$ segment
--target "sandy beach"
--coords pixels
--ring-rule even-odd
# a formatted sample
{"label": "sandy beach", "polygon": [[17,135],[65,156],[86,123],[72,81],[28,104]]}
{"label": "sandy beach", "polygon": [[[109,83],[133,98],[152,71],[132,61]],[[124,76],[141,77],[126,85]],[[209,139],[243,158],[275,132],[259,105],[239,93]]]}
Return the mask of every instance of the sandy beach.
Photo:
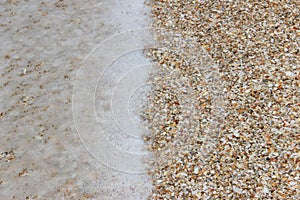
{"label": "sandy beach", "polygon": [[300,1],[269,0],[221,1],[197,0],[193,1],[130,0],[126,1],[106,0],[81,1],[77,0],[39,1],[8,0],[0,2],[0,34],[1,39],[0,64],[0,199],[94,199],[98,200],[189,199],[299,199],[300,187],[299,173],[300,93],[300,59],[299,55],[300,33]]}

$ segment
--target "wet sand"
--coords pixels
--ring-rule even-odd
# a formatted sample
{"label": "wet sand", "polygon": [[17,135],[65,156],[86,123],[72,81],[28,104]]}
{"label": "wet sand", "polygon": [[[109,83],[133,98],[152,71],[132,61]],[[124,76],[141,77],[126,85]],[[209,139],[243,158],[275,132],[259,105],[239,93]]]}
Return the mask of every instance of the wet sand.
{"label": "wet sand", "polygon": [[[151,184],[144,172],[142,159],[148,154],[143,149],[141,134],[146,131],[142,128],[137,109],[148,87],[146,83],[148,72],[151,68],[141,49],[144,40],[134,36],[139,32],[129,33],[124,31],[148,26],[147,11],[143,1],[133,0],[124,2],[114,1],[93,1],[85,2],[77,1],[57,1],[29,2],[9,1],[1,4],[1,25],[0,29],[2,42],[0,56],[1,69],[0,90],[0,155],[0,187],[1,199],[133,199],[146,199],[151,190]],[[129,159],[124,159],[123,154],[127,155]],[[101,60],[97,55],[104,56]]]}

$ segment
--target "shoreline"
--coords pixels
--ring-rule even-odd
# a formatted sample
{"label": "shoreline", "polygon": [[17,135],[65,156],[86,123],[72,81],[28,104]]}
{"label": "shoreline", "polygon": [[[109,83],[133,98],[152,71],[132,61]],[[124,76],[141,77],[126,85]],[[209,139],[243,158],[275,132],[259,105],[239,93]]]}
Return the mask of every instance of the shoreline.
{"label": "shoreline", "polygon": [[[84,59],[95,46],[113,35],[121,33],[129,29],[143,28],[148,26],[147,11],[143,1],[133,0],[124,2],[116,1],[98,1],[94,0],[89,2],[73,1],[44,1],[40,3],[12,1],[5,2],[1,7],[3,23],[0,29],[5,47],[0,55],[3,65],[1,69],[1,123],[0,160],[0,191],[3,198],[10,199],[14,197],[18,198],[41,199],[72,199],[146,199],[152,189],[146,174],[132,174],[112,169],[109,164],[119,164],[113,160],[105,166],[90,155],[98,153],[97,141],[101,135],[96,132],[97,123],[91,124],[85,120],[87,110],[81,110],[94,96],[74,100],[78,88],[72,88],[82,84],[86,87],[87,92],[92,86],[83,84],[97,79],[96,74],[85,74],[85,79],[81,80],[79,76],[84,70]],[[132,85],[132,74],[128,73],[128,77],[124,77],[120,71],[111,72],[121,66],[119,62],[126,62],[127,67],[139,63],[145,63],[140,52],[133,51],[131,58],[119,57],[117,62],[106,68],[104,79],[95,82],[95,110],[104,128],[111,127],[112,132],[107,132],[107,139],[117,149],[131,154],[141,152],[142,140],[132,139],[130,135],[119,132],[115,121],[120,121],[119,126],[124,126],[120,120],[116,119],[109,122],[101,121],[101,117],[112,117],[107,113],[110,106],[110,94],[115,91],[115,99],[111,103],[116,114],[125,108],[117,106],[122,102],[124,87]],[[95,142],[95,149],[88,151],[84,148],[90,144],[82,144],[82,140],[93,135],[94,139],[87,142]],[[85,122],[86,132],[78,132],[78,124],[74,125],[73,116],[77,117],[75,123]],[[139,95],[142,91],[133,92],[131,107],[138,103]],[[145,70],[139,69],[140,79],[135,80],[138,84],[142,83],[147,74]],[[106,48],[108,57],[111,57],[109,46],[114,48],[121,44],[111,42]],[[104,59],[93,65],[98,71],[103,70]],[[131,117],[135,120],[135,109],[130,109]],[[117,87],[109,85],[109,79],[113,79]],[[100,83],[106,83],[108,87],[104,89]],[[131,126],[125,123],[125,129]],[[99,154],[110,154],[104,151]]]}

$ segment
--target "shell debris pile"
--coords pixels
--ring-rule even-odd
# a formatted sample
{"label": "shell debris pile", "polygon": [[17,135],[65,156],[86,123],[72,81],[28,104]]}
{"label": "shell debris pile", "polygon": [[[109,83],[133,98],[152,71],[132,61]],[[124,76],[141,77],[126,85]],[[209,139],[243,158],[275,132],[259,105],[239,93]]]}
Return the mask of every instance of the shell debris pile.
{"label": "shell debris pile", "polygon": [[158,67],[157,71],[151,78],[153,87],[144,110],[143,116],[149,125],[152,134],[145,136],[145,140],[154,157],[149,160],[149,172],[153,181],[153,192],[150,199],[299,199],[300,184],[299,180],[300,118],[300,4],[299,0],[269,0],[265,1],[251,0],[238,1],[176,0],[152,0],[148,5],[152,7],[153,27],[156,28],[157,41],[162,44],[162,48],[152,49],[147,53]]}

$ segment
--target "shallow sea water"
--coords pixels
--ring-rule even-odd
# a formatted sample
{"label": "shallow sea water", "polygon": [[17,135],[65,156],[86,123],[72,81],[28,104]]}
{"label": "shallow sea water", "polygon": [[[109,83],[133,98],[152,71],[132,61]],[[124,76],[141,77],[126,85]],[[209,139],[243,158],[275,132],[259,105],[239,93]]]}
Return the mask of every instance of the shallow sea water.
{"label": "shallow sea water", "polygon": [[[151,65],[140,49],[144,42],[134,35],[126,30],[146,27],[149,23],[147,16],[148,11],[142,0],[117,1],[113,0],[91,1],[22,1],[0,1],[0,29],[1,41],[0,62],[1,66],[0,93],[0,187],[1,199],[139,199],[146,199],[152,189],[149,178],[144,172],[142,160],[147,153],[143,148],[141,135],[145,130],[140,124],[137,108],[148,87],[146,81]],[[128,158],[123,164],[123,156],[124,151]],[[96,48],[102,45],[108,42],[103,48]],[[96,55],[102,55],[102,60]]]}

